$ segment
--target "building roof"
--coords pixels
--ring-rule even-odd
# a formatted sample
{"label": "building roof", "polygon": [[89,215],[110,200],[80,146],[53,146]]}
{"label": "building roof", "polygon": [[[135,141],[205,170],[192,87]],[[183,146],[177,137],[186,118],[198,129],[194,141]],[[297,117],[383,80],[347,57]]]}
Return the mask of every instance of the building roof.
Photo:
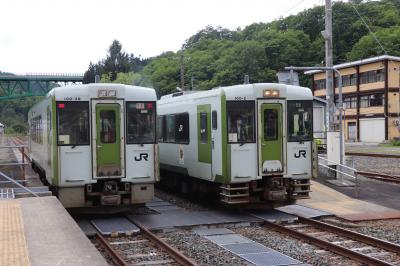
{"label": "building roof", "polygon": [[327,104],[327,101],[317,96],[314,96],[313,99],[315,101],[320,102],[324,104]]}
{"label": "building roof", "polygon": [[[381,61],[383,60],[400,61],[400,57],[393,56],[387,55],[381,55],[383,56],[378,56],[360,60],[344,63],[332,66],[337,69],[339,69],[346,68],[358,65],[366,64]],[[313,74],[323,72],[325,71],[319,70],[312,70],[310,71],[306,71],[305,74]]]}

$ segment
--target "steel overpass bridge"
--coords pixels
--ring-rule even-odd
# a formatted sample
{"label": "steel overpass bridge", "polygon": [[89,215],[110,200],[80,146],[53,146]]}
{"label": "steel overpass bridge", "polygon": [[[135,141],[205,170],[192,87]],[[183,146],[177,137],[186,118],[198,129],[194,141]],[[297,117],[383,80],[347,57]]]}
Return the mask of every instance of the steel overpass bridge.
{"label": "steel overpass bridge", "polygon": [[17,75],[0,73],[0,100],[12,99],[25,97],[36,96],[43,96],[47,94],[52,88],[65,85],[74,84],[81,84],[83,80],[83,74],[69,73],[30,73],[23,75]]}

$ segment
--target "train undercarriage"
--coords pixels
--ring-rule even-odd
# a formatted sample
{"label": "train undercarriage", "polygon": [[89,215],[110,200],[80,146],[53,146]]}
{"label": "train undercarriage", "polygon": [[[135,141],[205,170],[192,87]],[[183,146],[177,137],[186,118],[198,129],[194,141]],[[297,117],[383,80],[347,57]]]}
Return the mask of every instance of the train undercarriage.
{"label": "train undercarriage", "polygon": [[212,182],[190,177],[185,175],[173,173],[168,171],[162,171],[161,185],[175,191],[191,196],[196,195],[196,199],[204,199],[208,201],[216,201],[226,206],[236,206],[242,208],[272,208],[295,203],[297,199],[309,198],[310,186],[310,178],[305,178],[299,179],[285,178],[282,176],[269,176],[265,177],[261,180],[255,180],[250,182],[230,184],[223,184]]}

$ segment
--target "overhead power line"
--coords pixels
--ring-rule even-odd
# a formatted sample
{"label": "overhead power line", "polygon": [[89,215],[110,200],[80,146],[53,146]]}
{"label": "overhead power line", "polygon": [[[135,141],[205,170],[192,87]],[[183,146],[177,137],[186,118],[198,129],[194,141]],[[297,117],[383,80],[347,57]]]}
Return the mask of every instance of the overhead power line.
{"label": "overhead power line", "polygon": [[375,34],[368,25],[364,19],[359,12],[357,8],[354,4],[350,2],[351,5],[361,20],[373,37],[383,51],[385,55],[387,55],[387,51],[386,51],[381,43]]}

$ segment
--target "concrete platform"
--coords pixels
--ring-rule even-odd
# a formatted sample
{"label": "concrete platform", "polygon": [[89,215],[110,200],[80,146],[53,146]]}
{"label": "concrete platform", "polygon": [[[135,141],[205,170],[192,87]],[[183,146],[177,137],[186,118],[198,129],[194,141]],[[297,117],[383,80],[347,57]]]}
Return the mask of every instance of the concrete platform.
{"label": "concrete platform", "polygon": [[40,266],[53,265],[108,265],[103,257],[81,230],[76,223],[60,203],[55,197],[41,197],[39,198],[25,198],[0,201],[0,265],[36,265]]}
{"label": "concrete platform", "polygon": [[311,198],[297,201],[298,204],[303,206],[312,208],[330,213],[332,213],[341,218],[352,221],[358,221],[371,220],[400,218],[400,211],[398,210],[386,207],[376,204],[352,198],[320,183],[312,181],[312,187]]}

